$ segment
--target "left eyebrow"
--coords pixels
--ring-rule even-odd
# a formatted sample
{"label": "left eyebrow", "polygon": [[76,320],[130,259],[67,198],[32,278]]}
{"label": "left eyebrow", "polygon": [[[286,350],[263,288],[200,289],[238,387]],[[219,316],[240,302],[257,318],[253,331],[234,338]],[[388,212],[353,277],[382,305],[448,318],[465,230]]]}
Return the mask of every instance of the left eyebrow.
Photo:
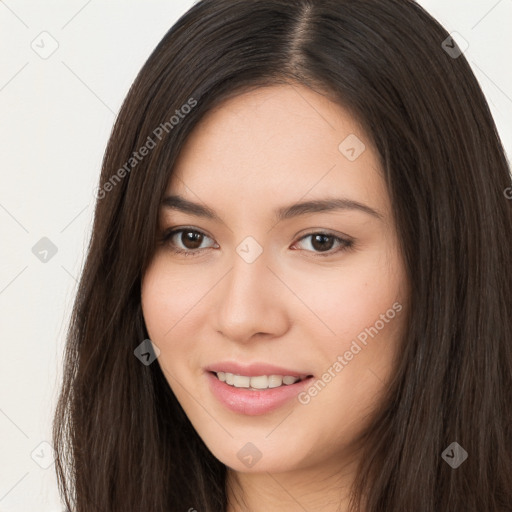
{"label": "left eyebrow", "polygon": [[362,212],[383,220],[383,215],[376,210],[360,202],[346,198],[329,198],[331,199],[317,200],[313,200],[294,204],[280,208],[275,211],[275,216],[277,221],[285,220],[296,216],[313,213],[337,210],[354,210]]}
{"label": "left eyebrow", "polygon": [[[355,210],[365,213],[381,220],[384,218],[382,214],[369,206],[354,200],[346,198],[328,198],[330,199],[314,200],[298,203],[278,208],[273,212],[276,220],[278,222],[298,216],[306,214],[338,210]],[[178,195],[169,195],[164,198],[162,202],[163,207],[180,211],[196,216],[222,222],[222,220],[215,212],[215,211],[204,205],[192,202]]]}

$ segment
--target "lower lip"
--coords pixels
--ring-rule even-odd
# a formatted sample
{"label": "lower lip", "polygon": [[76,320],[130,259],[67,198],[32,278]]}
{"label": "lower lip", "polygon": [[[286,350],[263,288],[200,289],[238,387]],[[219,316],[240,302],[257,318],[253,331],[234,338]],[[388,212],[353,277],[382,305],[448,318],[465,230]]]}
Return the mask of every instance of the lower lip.
{"label": "lower lip", "polygon": [[229,385],[219,380],[214,373],[207,371],[206,375],[209,380],[210,389],[214,395],[221,403],[234,412],[251,416],[266,414],[280,407],[295,397],[305,388],[309,385],[313,377],[309,377],[303,380],[290,385],[283,385],[279,387],[255,391],[247,388],[237,388]]}

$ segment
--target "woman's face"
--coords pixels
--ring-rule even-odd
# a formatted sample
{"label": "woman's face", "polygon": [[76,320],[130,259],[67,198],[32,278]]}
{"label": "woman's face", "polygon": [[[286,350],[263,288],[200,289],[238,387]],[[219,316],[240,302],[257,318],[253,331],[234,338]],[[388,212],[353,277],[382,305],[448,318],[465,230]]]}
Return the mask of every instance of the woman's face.
{"label": "woman's face", "polygon": [[[337,463],[348,454],[390,379],[406,316],[407,284],[388,196],[380,171],[376,151],[353,118],[342,108],[303,86],[282,85],[259,89],[230,99],[208,113],[187,141],[167,188],[160,219],[162,233],[180,229],[159,246],[143,280],[142,303],[144,318],[150,338],[160,351],[158,362],[170,386],[199,435],[214,455],[226,465],[240,472],[285,471]],[[280,376],[309,377],[294,384],[282,383]],[[211,370],[241,376],[216,375]]]}

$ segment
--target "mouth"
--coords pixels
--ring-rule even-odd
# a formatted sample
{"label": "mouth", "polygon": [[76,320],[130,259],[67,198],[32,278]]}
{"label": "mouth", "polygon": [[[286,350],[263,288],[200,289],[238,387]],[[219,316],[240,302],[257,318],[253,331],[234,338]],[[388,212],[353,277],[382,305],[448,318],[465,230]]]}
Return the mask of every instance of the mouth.
{"label": "mouth", "polygon": [[[205,372],[208,381],[210,392],[217,402],[232,412],[248,416],[264,415],[272,412],[291,402],[313,382],[314,378],[312,374],[300,374],[292,375],[273,373],[259,375],[259,371],[249,372],[254,375],[245,375],[222,371],[215,371],[210,369]],[[296,400],[297,406],[300,401]]]}
{"label": "mouth", "polygon": [[254,391],[258,391],[277,388],[285,386],[289,386],[302,381],[313,377],[313,375],[298,375],[300,376],[274,374],[250,376],[246,375],[241,375],[228,372],[218,371],[220,372],[211,371],[209,372],[220,381],[231,387],[247,389]]}

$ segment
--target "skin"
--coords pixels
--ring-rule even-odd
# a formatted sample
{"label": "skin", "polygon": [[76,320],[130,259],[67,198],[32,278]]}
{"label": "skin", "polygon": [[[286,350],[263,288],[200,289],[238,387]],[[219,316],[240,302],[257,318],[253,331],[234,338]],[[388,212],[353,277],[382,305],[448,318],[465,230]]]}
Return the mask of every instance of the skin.
{"label": "skin", "polygon": [[[260,88],[229,99],[201,119],[181,153],[166,191],[214,209],[221,222],[162,207],[161,229],[188,227],[206,234],[195,244],[178,233],[167,245],[159,244],[142,283],[142,309],[150,338],[160,351],[158,362],[170,386],[197,431],[213,454],[228,467],[228,511],[347,511],[347,495],[358,459],[354,441],[379,401],[392,374],[406,318],[407,284],[389,199],[375,150],[358,124],[344,108],[302,85],[291,84]],[[335,375],[306,405],[294,399],[271,413],[251,417],[227,409],[211,394],[203,367],[222,360],[260,361],[300,370],[319,378],[330,368]],[[273,209],[302,201],[334,197],[347,197],[377,210],[381,218],[351,208],[298,215],[275,223]],[[343,356],[364,329],[374,325],[397,302],[403,307],[367,343],[338,373],[331,369],[339,356]],[[355,134],[367,148],[352,162],[337,148],[349,134]],[[235,251],[248,235],[254,238],[264,251],[250,264]],[[261,459],[249,469],[236,455],[248,441],[262,453]],[[355,241],[351,249],[337,250],[344,245],[330,239],[314,245],[314,233],[326,232]],[[172,252],[172,243],[177,247],[199,255],[186,256]],[[236,505],[243,493],[246,506]]]}

